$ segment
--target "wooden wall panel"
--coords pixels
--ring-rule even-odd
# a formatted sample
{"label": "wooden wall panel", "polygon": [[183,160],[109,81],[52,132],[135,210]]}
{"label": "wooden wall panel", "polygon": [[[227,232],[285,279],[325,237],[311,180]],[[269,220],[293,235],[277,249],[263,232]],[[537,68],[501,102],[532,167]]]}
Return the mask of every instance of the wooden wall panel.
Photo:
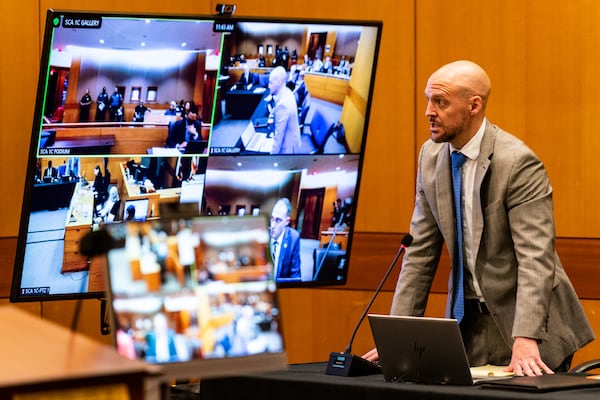
{"label": "wooden wall panel", "polygon": [[3,39],[0,43],[1,62],[0,67],[0,147],[2,154],[0,161],[0,197],[0,236],[15,236],[18,231],[18,223],[23,190],[28,151],[31,133],[31,118],[33,113],[39,65],[39,45],[37,33],[40,23],[38,19],[37,2],[29,1],[22,2],[4,1],[0,5],[0,34]]}
{"label": "wooden wall panel", "polygon": [[600,14],[600,4],[581,1],[565,3],[557,2],[551,7],[528,3],[526,12],[539,17],[527,24],[526,49],[537,49],[534,54],[527,53],[526,68],[528,81],[525,94],[529,100],[526,112],[533,117],[527,119],[527,142],[533,144],[547,164],[555,190],[558,235],[573,236],[598,237],[600,233],[600,214],[595,211],[599,193],[600,176],[597,172],[598,162],[596,150],[600,144],[600,138],[597,134],[598,86],[600,81],[597,73],[600,61],[597,49],[600,44],[598,21]]}
{"label": "wooden wall panel", "polygon": [[[524,140],[545,163],[554,188],[555,210],[558,236],[598,237],[600,233],[600,214],[594,211],[596,200],[600,194],[600,175],[596,173],[597,161],[596,150],[600,144],[600,139],[596,132],[596,116],[599,102],[595,94],[600,83],[597,71],[600,60],[597,49],[600,44],[600,30],[597,23],[600,8],[597,4],[583,1],[542,3],[538,2],[506,1],[461,1],[445,9],[443,24],[438,20],[440,1],[436,0],[417,1],[416,22],[417,93],[424,86],[429,74],[442,64],[457,59],[470,59],[482,65],[488,72],[492,81],[492,94],[488,108],[490,120]],[[425,125],[417,122],[419,142],[426,140],[428,136]],[[424,113],[425,103],[417,102],[417,118]]]}
{"label": "wooden wall panel", "polygon": [[[285,337],[288,347],[290,363],[296,363],[318,361],[326,361],[330,351],[344,351],[350,338],[352,331],[372,294],[366,291],[328,290],[321,289],[301,292],[282,291],[282,315],[314,315],[311,320],[299,318],[284,320]],[[373,347],[373,343],[368,322],[366,321],[360,326],[351,350],[354,354],[361,355]],[[598,358],[600,354],[600,342],[596,340],[578,351],[574,357],[572,366],[587,360]],[[446,295],[434,293],[430,296],[426,312],[426,316],[440,317],[444,315]],[[598,301],[584,300],[582,303],[587,316],[596,332],[600,331],[600,306]],[[392,292],[382,292],[370,310],[374,313],[388,313],[392,297]],[[302,298],[302,302],[297,301]]]}

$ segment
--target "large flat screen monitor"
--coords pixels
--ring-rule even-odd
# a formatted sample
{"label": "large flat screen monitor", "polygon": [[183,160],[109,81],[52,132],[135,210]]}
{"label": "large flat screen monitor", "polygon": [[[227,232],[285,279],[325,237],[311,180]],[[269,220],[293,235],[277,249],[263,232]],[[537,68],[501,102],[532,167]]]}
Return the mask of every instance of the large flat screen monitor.
{"label": "large flat screen monitor", "polygon": [[272,238],[270,244],[278,286],[343,285],[347,279],[353,239],[354,211],[357,204],[382,24],[378,21],[322,20],[294,18],[250,18],[235,16],[199,16],[99,13],[79,13],[49,10],[47,14],[29,156],[11,297],[16,302],[105,296],[95,259],[80,251],[81,238],[109,224],[124,224],[128,218],[158,220],[165,205],[185,203],[204,215],[261,215],[269,218]]}

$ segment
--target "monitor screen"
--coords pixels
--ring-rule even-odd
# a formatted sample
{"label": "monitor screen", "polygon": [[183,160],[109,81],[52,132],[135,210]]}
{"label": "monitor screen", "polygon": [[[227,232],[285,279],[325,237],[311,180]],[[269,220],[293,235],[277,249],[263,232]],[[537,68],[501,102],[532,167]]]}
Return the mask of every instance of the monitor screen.
{"label": "monitor screen", "polygon": [[127,200],[125,203],[123,218],[123,220],[128,221],[134,220],[139,221],[143,221],[147,219],[149,208],[149,199],[139,199],[135,200]]}
{"label": "monitor screen", "polygon": [[193,376],[207,377],[239,373],[247,369],[282,368],[286,365],[279,308],[269,255],[269,235],[265,217],[215,217],[165,218],[119,224],[109,224],[104,227],[112,243],[107,253],[107,290],[113,312],[112,337],[120,354],[126,357],[161,366],[166,380]]}
{"label": "monitor screen", "polygon": [[342,285],[346,283],[353,237],[354,215],[359,189],[382,25],[380,21],[363,21],[287,18],[263,18],[68,12],[49,10],[47,15],[26,181],[11,294],[11,301],[33,301],[104,296],[105,288],[98,280],[93,258],[78,249],[82,237],[108,224],[123,223],[129,206],[136,203],[134,219],[160,220],[163,206],[182,203],[193,206],[203,216],[236,215],[262,215],[270,220],[272,257],[278,286]]}

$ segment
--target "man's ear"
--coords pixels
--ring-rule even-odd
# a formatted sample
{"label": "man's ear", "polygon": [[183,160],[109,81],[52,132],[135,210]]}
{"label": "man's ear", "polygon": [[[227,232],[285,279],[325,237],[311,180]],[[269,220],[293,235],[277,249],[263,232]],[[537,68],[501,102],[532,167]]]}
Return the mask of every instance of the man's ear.
{"label": "man's ear", "polygon": [[483,105],[483,100],[480,96],[476,95],[471,97],[470,102],[470,108],[471,114],[476,114],[482,111]]}

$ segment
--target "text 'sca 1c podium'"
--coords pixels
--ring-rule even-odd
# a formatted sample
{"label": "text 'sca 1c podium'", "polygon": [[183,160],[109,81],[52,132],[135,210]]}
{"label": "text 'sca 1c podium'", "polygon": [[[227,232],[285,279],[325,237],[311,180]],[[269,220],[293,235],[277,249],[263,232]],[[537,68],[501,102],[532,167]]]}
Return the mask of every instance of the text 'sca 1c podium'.
{"label": "text 'sca 1c podium'", "polygon": [[154,373],[144,363],[123,358],[110,346],[96,342],[86,336],[69,330],[52,322],[47,321],[19,309],[15,305],[0,306],[0,399],[25,400],[40,398],[48,399],[71,398],[108,398],[118,400],[140,400],[145,398],[144,393],[145,379]]}

